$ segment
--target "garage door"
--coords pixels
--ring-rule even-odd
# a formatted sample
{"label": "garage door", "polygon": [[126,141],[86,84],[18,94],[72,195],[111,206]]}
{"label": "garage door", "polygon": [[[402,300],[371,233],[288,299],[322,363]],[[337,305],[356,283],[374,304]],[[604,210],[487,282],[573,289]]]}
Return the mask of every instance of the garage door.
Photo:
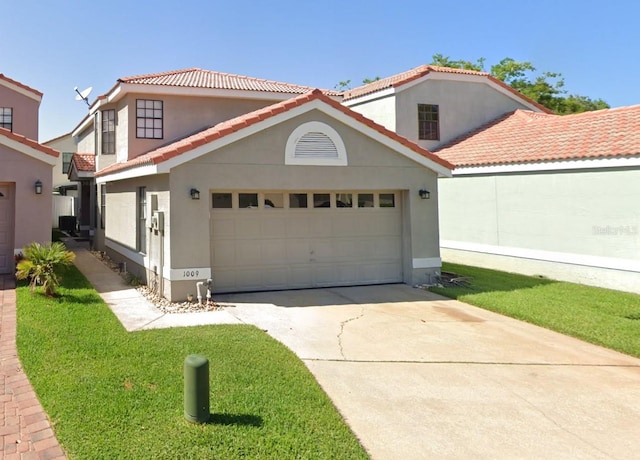
{"label": "garage door", "polygon": [[13,256],[13,228],[14,224],[13,217],[13,203],[12,186],[9,184],[0,184],[0,274],[12,273],[14,261]]}
{"label": "garage door", "polygon": [[392,191],[362,192],[303,192],[295,193],[273,192],[215,192],[211,193],[212,207],[211,211],[212,269],[216,292],[251,290],[264,290],[402,282],[402,235],[400,193]]}

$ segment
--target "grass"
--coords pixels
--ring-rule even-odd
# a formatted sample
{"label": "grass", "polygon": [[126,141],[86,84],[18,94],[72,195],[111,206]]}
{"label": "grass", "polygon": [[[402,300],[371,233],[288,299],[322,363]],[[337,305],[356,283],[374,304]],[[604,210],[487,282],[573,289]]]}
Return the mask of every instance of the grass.
{"label": "grass", "polygon": [[479,307],[519,319],[640,358],[640,295],[558,281],[454,264],[444,263],[443,270],[472,278],[468,287],[432,288],[432,291]]}
{"label": "grass", "polygon": [[[76,267],[71,267],[64,278],[59,297],[53,299],[30,293],[26,286],[18,286],[18,349],[22,364],[45,410],[51,418],[56,435],[71,459],[129,459],[146,458],[169,459],[304,459],[367,458],[366,454],[335,408],[307,369],[290,350],[253,326],[213,326],[144,331],[127,333]],[[185,357],[195,353],[209,357],[211,421],[206,424],[191,424],[183,417],[183,365]]]}

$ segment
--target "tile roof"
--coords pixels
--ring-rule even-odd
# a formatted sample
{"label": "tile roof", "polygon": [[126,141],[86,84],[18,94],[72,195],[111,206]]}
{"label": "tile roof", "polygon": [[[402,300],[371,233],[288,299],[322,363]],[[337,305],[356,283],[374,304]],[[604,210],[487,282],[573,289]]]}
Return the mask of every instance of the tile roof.
{"label": "tile roof", "polygon": [[0,128],[0,135],[29,147],[30,147],[55,158],[59,157],[59,151],[49,147],[41,144],[24,136],[14,133],[4,128]]}
{"label": "tile roof", "polygon": [[436,153],[456,165],[456,167],[556,161],[618,157],[640,155],[640,105],[635,106],[609,109],[564,116],[545,114],[522,110],[511,112],[437,149]]}
{"label": "tile roof", "polygon": [[95,172],[95,155],[92,153],[75,153],[72,157],[71,162],[75,167],[77,171],[90,172]]}
{"label": "tile roof", "polygon": [[0,79],[12,84],[20,87],[30,92],[31,92],[41,98],[43,95],[43,93],[32,88],[26,85],[14,80],[7,77],[4,74],[0,73]]}
{"label": "tile roof", "polygon": [[344,102],[345,101],[377,92],[389,88],[397,88],[423,77],[431,73],[439,73],[469,75],[482,77],[498,85],[537,108],[546,113],[552,112],[547,108],[527,97],[502,81],[485,72],[464,69],[444,67],[431,65],[422,65],[401,73],[375,81],[365,85],[342,92]]}
{"label": "tile roof", "polygon": [[[291,94],[303,94],[311,91],[315,88],[275,81],[194,68],[179,70],[121,78],[117,81],[122,83],[133,84],[215,89],[236,90],[268,92]],[[330,90],[323,90],[326,94],[338,96],[341,92]]]}
{"label": "tile roof", "polygon": [[220,123],[214,126],[165,146],[159,148],[123,163],[114,164],[97,172],[96,177],[135,167],[149,165],[153,165],[161,163],[197,147],[227,136],[257,123],[315,100],[320,100],[336,109],[410,149],[415,152],[435,162],[448,169],[452,169],[453,165],[414,143],[355,112],[324,94],[321,90],[316,89],[311,92],[269,106]]}

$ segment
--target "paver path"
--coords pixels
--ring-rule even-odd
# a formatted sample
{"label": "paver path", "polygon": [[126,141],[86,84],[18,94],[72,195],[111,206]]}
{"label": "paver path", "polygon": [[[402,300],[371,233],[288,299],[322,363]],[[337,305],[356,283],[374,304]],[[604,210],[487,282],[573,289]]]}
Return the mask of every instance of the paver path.
{"label": "paver path", "polygon": [[17,355],[16,340],[16,302],[15,283],[12,276],[0,275],[0,400],[2,404],[0,415],[0,436],[2,436],[2,460],[23,459],[65,459],[66,457],[53,432],[48,418],[39,402],[27,377],[24,373]]}

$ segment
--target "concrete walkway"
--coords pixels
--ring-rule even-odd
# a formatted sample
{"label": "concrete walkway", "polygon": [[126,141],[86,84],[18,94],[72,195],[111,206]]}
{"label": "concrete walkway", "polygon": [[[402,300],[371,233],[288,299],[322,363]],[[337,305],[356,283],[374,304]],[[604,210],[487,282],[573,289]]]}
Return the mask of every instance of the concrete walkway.
{"label": "concrete walkway", "polygon": [[16,346],[16,304],[15,283],[12,275],[0,275],[0,399],[2,406],[0,413],[0,436],[2,436],[2,460],[23,459],[62,459],[66,458],[51,428],[50,423],[27,378],[23,372],[18,358]]}
{"label": "concrete walkway", "polygon": [[217,301],[231,306],[212,313],[163,314],[83,247],[73,248],[78,266],[128,330],[211,324],[254,324],[293,350],[306,364],[374,460],[441,458],[621,459],[636,458],[640,448],[640,360],[405,285],[355,287],[215,296]]}

